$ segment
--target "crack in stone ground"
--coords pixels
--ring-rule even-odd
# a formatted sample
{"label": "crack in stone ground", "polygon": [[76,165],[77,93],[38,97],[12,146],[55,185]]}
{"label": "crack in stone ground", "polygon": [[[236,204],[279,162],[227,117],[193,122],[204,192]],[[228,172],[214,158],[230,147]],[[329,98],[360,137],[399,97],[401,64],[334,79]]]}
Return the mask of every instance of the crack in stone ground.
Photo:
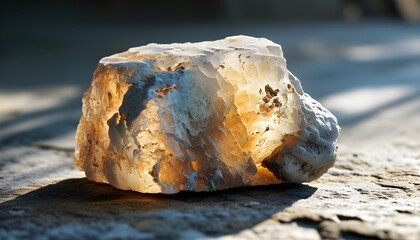
{"label": "crack in stone ground", "polygon": [[[284,216],[276,215],[275,219],[282,223],[296,223],[300,227],[305,228],[316,229],[320,237],[324,239],[351,239],[355,238],[360,239],[402,239],[403,236],[391,232],[387,230],[377,231],[372,228],[367,230],[366,227],[370,223],[367,223],[357,216],[350,216],[344,215],[328,216],[311,213],[305,213],[299,212]],[[337,223],[336,219],[340,219]]]}

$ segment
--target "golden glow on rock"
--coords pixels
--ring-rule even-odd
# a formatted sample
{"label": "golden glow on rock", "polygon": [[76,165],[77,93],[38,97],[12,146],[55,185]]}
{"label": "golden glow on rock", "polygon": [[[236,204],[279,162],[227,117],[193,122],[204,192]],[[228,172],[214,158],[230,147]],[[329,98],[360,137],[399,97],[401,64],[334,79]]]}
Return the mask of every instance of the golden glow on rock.
{"label": "golden glow on rock", "polygon": [[77,130],[75,160],[76,164],[90,180],[107,183],[119,188],[151,193],[175,193],[182,190],[193,191],[211,191],[243,186],[272,184],[286,181],[295,182],[310,181],[319,177],[333,165],[336,158],[336,140],[339,130],[335,117],[303,91],[298,80],[287,70],[280,46],[266,39],[243,36],[237,36],[211,42],[172,44],[152,44],[130,49],[126,52],[113,55],[102,59],[95,72],[92,84],[83,97],[83,114]]}

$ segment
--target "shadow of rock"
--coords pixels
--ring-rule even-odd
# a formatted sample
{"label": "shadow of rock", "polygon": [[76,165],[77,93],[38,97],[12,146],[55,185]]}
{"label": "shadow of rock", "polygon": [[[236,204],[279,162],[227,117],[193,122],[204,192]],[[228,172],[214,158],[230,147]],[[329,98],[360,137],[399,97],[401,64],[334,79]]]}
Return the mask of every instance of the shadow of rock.
{"label": "shadow of rock", "polygon": [[133,239],[148,238],[168,239],[179,238],[197,238],[205,236],[210,237],[236,233],[252,227],[288,207],[298,200],[308,198],[315,192],[316,188],[305,185],[287,184],[240,188],[222,191],[202,193],[184,192],[173,195],[161,195],[145,194],[129,191],[118,190],[108,185],[91,182],[85,178],[79,179],[70,179],[46,186],[25,194],[14,199],[0,204],[0,237],[15,235],[22,237],[30,237],[41,236],[67,238],[96,238],[102,236]]}

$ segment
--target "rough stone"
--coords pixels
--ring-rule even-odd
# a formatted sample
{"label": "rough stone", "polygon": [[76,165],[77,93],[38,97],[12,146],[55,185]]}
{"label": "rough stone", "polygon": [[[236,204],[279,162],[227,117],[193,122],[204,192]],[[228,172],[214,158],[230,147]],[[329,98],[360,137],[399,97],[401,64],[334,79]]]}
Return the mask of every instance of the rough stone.
{"label": "rough stone", "polygon": [[336,142],[339,131],[336,118],[320,104],[303,91],[298,79],[287,70],[281,47],[267,39],[242,36],[237,36],[210,42],[174,44],[153,44],[129,49],[128,51],[103,58],[97,67],[91,86],[83,96],[83,115],[78,126],[75,162],[91,181],[107,183],[121,189],[152,193],[175,193],[183,190],[192,191],[212,191],[244,186],[274,184],[282,182],[307,182],[317,179],[333,165],[337,157]]}

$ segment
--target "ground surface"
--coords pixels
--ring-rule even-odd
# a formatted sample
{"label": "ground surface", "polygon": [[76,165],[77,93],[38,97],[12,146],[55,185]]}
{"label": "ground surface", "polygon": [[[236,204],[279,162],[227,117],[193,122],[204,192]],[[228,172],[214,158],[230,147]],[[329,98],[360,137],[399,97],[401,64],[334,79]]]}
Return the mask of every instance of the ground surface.
{"label": "ground surface", "polygon": [[[87,26],[69,31],[54,29],[54,36],[46,36],[41,33],[52,29],[13,29],[2,38],[4,45],[25,41],[24,35],[33,36],[28,41],[37,43],[36,48],[28,44],[3,49],[0,69],[0,239],[191,239],[210,238],[233,239],[304,239],[337,238],[420,239],[420,83],[420,26],[395,23],[372,23],[349,25],[333,23],[312,25],[223,25],[210,25],[205,28],[195,25],[181,28],[177,26],[135,26],[96,28]],[[146,42],[176,42],[215,39],[240,33],[265,37],[282,44],[291,71],[301,79],[304,89],[336,114],[342,127],[342,133],[339,140],[340,156],[335,166],[316,182],[299,185],[286,184],[274,186],[245,188],[209,193],[182,193],[175,195],[152,195],[118,190],[107,185],[90,182],[73,166],[74,133],[80,114],[80,96],[89,83],[92,72],[100,57]]]}

